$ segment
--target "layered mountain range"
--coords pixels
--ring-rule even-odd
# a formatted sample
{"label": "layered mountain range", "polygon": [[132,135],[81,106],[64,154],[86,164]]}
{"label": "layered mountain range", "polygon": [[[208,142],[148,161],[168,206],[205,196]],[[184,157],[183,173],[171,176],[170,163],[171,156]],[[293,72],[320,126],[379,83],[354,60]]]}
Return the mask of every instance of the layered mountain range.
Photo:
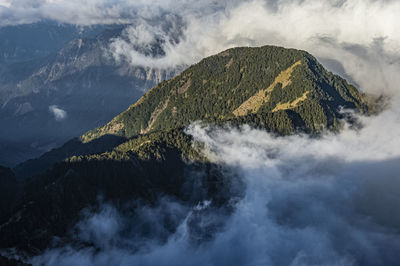
{"label": "layered mountain range", "polygon": [[[14,248],[27,256],[39,254],[48,248],[65,245],[90,246],[95,244],[81,242],[70,238],[70,231],[79,220],[83,210],[98,207],[100,195],[102,202],[110,202],[123,212],[133,211],[135,204],[127,209],[126,204],[132,202],[148,205],[154,204],[164,197],[168,197],[190,206],[209,199],[213,207],[228,214],[232,205],[227,203],[242,196],[241,181],[234,173],[224,171],[223,166],[212,163],[202,150],[202,143],[195,143],[185,129],[193,123],[200,123],[206,126],[220,126],[239,127],[245,124],[266,130],[277,135],[288,135],[300,132],[316,136],[325,130],[339,131],[345,120],[353,124],[352,116],[344,110],[365,114],[370,111],[364,95],[340,77],[329,72],[308,52],[271,46],[254,48],[234,48],[204,59],[173,78],[158,84],[125,111],[115,117],[109,122],[74,139],[36,159],[18,165],[14,170],[17,177],[8,169],[0,169],[8,175],[0,180],[11,192],[0,204],[3,208],[0,219],[0,249]],[[170,221],[166,221],[166,238],[176,230],[177,225]],[[194,228],[190,233],[196,235],[196,239],[212,237],[205,232],[197,232]],[[74,49],[85,49],[83,43],[71,44]]]}
{"label": "layered mountain range", "polygon": [[[123,36],[125,25],[110,25],[87,27],[77,27],[69,25],[59,25],[49,22],[0,28],[0,36],[4,37],[0,43],[0,122],[5,125],[0,132],[0,163],[11,166],[30,158],[36,157],[49,150],[60,145],[66,141],[108,121],[142,96],[147,90],[163,80],[170,78],[181,70],[175,69],[162,69],[134,66],[127,62],[115,60],[109,50],[109,46],[113,39]],[[151,56],[157,56],[161,51],[153,48]]]}

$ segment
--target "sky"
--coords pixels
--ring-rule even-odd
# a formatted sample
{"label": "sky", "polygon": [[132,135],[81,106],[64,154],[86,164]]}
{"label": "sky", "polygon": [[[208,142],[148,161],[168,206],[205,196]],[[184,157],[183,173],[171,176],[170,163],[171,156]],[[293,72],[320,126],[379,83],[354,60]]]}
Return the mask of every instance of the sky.
{"label": "sky", "polygon": [[[132,240],[123,235],[133,222],[106,203],[100,212],[87,212],[77,226],[77,239],[93,242],[96,248],[78,249],[68,246],[48,250],[32,262],[52,265],[184,265],[231,265],[235,263],[249,265],[396,265],[400,258],[400,213],[398,209],[400,198],[400,88],[400,18],[400,2],[393,0],[293,0],[203,1],[141,0],[135,1],[87,0],[84,6],[79,0],[63,1],[28,0],[12,1],[0,0],[0,25],[12,25],[48,20],[81,25],[129,23],[122,37],[112,40],[107,48],[117,61],[125,60],[134,65],[167,68],[193,64],[205,57],[235,46],[277,45],[306,50],[315,56],[329,69],[347,78],[364,92],[389,95],[390,99],[387,109],[378,115],[369,117],[358,117],[364,127],[357,130],[347,127],[339,134],[327,133],[317,140],[303,135],[277,138],[265,132],[245,127],[241,129],[219,128],[206,128],[194,123],[186,132],[205,144],[207,155],[215,162],[238,174],[245,182],[245,196],[236,204],[232,215],[222,217],[205,202],[195,206],[186,206],[168,199],[155,208],[143,208],[138,215],[148,222],[158,220],[169,213],[176,213],[179,218],[177,230],[166,242],[159,242],[157,233],[146,239],[141,239],[144,248],[137,253],[131,252]],[[200,226],[224,221],[224,228],[210,241],[198,247],[189,241],[189,221],[197,211],[204,211]],[[144,52],[159,44],[165,53],[156,57],[150,57]],[[58,119],[66,119],[65,113],[56,105],[48,110]],[[163,232],[162,224],[154,224],[154,232]]]}

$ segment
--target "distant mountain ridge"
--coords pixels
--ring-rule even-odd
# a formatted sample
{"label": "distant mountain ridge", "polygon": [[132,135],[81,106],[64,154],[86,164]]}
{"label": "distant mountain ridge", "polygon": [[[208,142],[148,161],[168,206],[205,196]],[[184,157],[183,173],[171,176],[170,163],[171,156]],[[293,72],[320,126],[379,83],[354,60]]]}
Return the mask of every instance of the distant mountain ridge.
{"label": "distant mountain ridge", "polygon": [[[11,166],[17,163],[39,155],[55,147],[59,146],[66,141],[106,122],[125,109],[133,102],[140,98],[146,91],[164,79],[168,79],[181,71],[180,69],[167,69],[133,66],[126,62],[117,62],[107,50],[113,38],[120,37],[126,25],[119,25],[97,26],[81,29],[74,26],[58,26],[43,24],[14,27],[10,29],[0,29],[0,35],[8,33],[10,40],[14,43],[19,43],[9,34],[23,34],[30,29],[42,36],[54,36],[54,43],[49,51],[41,50],[32,57],[26,57],[24,52],[13,51],[14,60],[9,59],[5,65],[0,64],[0,123],[8,125],[0,131],[0,164],[5,164]],[[57,120],[50,108],[59,108],[65,112],[65,117]],[[6,51],[11,50],[7,45],[7,40],[3,39],[0,43],[0,55],[2,46]],[[25,43],[24,49],[29,49],[29,45]],[[10,52],[4,52],[5,59]],[[65,31],[65,36],[59,36]],[[37,47],[37,43],[31,45]]]}
{"label": "distant mountain ridge", "polygon": [[108,27],[112,28],[114,26],[98,25],[87,27],[79,26],[68,24],[64,24],[53,21],[44,21],[35,23],[0,27],[0,65],[9,65],[13,63],[26,62],[37,59],[43,58],[59,50],[67,43],[73,39],[85,37],[92,37],[97,35],[106,28]]}

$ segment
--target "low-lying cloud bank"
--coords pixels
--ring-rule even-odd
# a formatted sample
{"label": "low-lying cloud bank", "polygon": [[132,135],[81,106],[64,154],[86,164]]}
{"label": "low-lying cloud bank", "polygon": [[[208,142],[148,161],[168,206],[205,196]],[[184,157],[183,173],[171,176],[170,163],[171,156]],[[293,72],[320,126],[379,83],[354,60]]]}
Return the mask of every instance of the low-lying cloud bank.
{"label": "low-lying cloud bank", "polygon": [[[32,261],[37,264],[56,265],[361,265],[396,265],[400,258],[400,212],[398,208],[400,201],[400,127],[400,100],[392,101],[392,107],[375,117],[360,117],[364,127],[358,130],[347,128],[340,134],[326,134],[318,139],[302,136],[276,137],[264,131],[252,129],[246,126],[240,129],[202,127],[196,124],[186,130],[194,139],[205,143],[205,151],[211,160],[236,172],[245,183],[246,192],[243,198],[234,204],[234,213],[223,215],[208,202],[201,203],[197,206],[186,206],[167,199],[162,200],[158,208],[143,207],[133,216],[127,217],[108,204],[99,212],[86,214],[85,219],[78,224],[79,239],[95,244],[95,248],[77,248],[67,247],[50,250]],[[197,241],[193,241],[193,232],[203,232]],[[200,237],[210,230],[214,231],[208,239]],[[177,230],[168,231],[166,225],[173,225]]]}

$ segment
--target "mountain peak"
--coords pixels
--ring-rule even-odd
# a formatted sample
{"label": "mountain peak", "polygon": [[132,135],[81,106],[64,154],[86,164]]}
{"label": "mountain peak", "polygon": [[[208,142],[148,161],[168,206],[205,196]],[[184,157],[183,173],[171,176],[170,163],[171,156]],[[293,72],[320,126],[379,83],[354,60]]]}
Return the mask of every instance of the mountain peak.
{"label": "mountain peak", "polygon": [[[346,108],[361,112],[367,111],[368,107],[362,94],[353,86],[348,84],[344,79],[325,70],[312,55],[304,51],[271,46],[253,48],[243,47],[230,49],[204,59],[187,69],[179,75],[152,88],[141,98],[126,110],[104,125],[88,132],[78,139],[68,142],[61,147],[45,154],[40,158],[22,163],[14,169],[18,176],[27,176],[41,173],[55,163],[74,156],[103,153],[111,150],[128,139],[160,132],[164,133],[184,128],[197,121],[209,124],[240,126],[246,124],[256,128],[262,128],[280,135],[288,135],[296,132],[317,133],[327,129],[338,130],[341,125],[341,119],[346,118],[341,109]],[[149,141],[145,137],[139,139],[133,146],[142,147],[140,140]],[[161,136],[152,136],[157,139]]]}
{"label": "mountain peak", "polygon": [[343,79],[325,70],[313,56],[304,51],[271,46],[253,48],[243,47],[229,49],[218,54],[204,59],[171,80],[163,82],[152,89],[137,102],[104,126],[91,131],[81,137],[83,142],[88,142],[94,139],[107,134],[130,137],[155,131],[184,127],[195,121],[200,120],[207,122],[244,122],[260,126],[259,121],[268,129],[281,133],[286,134],[298,129],[315,132],[328,128],[335,128],[338,124],[340,107],[362,110],[366,109],[360,94],[354,86],[350,85]]}

